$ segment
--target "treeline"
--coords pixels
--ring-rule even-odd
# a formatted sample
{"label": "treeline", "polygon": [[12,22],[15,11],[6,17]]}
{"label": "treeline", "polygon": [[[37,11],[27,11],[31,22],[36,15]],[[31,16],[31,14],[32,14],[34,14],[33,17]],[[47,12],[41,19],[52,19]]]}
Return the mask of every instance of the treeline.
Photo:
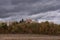
{"label": "treeline", "polygon": [[60,35],[60,25],[56,24],[55,24],[51,22],[45,21],[47,22],[35,23],[34,22],[32,23],[19,22],[14,22],[10,25],[8,27],[6,23],[0,23],[0,34],[42,34],[55,35]]}

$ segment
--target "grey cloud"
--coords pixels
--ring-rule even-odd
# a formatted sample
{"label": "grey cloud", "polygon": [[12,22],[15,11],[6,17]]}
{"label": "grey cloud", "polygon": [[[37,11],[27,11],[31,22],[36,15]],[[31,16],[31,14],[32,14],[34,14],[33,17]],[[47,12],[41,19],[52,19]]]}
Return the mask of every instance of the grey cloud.
{"label": "grey cloud", "polygon": [[0,5],[10,5],[11,4],[11,0],[0,0]]}
{"label": "grey cloud", "polygon": [[[32,12],[29,14],[34,14],[42,12],[51,11],[52,11],[60,9],[60,3],[58,1],[52,0],[54,1],[50,1],[46,0],[48,1],[43,1],[40,3],[39,1],[35,3],[30,4],[28,3],[29,4],[24,3],[25,1],[22,3],[16,6],[19,6],[14,8],[16,9],[11,10],[16,12],[19,11],[27,11]],[[27,2],[28,2],[28,1],[27,0]],[[50,4],[49,5],[49,3],[50,3]],[[33,6],[34,5],[36,6]]]}
{"label": "grey cloud", "polygon": [[12,0],[12,4],[15,5],[21,3],[34,3],[40,1],[41,2],[43,0]]}
{"label": "grey cloud", "polygon": [[[0,18],[4,18],[14,16],[19,16],[17,15],[24,16],[24,15],[27,16],[25,15],[30,16],[32,15],[44,13],[50,11],[48,12],[53,11],[60,10],[60,0],[0,0]],[[37,19],[41,19],[38,17],[34,18]],[[45,14],[44,16],[46,16]]]}

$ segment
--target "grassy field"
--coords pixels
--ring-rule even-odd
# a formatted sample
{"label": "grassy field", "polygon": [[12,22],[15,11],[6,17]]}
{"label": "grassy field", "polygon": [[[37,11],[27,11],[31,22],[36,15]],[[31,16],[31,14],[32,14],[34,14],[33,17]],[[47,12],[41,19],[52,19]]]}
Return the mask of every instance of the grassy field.
{"label": "grassy field", "polygon": [[29,34],[0,34],[0,40],[60,40],[60,36],[53,36],[45,35],[41,35]]}

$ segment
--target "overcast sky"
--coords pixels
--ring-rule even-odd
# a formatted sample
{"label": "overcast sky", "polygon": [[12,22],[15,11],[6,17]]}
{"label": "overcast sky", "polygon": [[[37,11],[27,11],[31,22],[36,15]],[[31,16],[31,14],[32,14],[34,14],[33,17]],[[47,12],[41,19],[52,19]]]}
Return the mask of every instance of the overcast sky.
{"label": "overcast sky", "polygon": [[39,21],[39,23],[42,19],[42,21],[47,20],[59,23],[60,17],[59,19],[60,15],[60,0],[0,0],[0,20],[19,20],[23,18],[31,18]]}

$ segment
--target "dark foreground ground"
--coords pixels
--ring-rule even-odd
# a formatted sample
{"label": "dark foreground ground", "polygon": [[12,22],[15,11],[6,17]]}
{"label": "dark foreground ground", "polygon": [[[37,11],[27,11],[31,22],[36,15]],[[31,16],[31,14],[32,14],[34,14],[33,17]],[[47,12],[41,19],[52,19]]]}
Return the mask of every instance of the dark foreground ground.
{"label": "dark foreground ground", "polygon": [[40,35],[28,34],[0,34],[0,40],[60,40],[60,36],[52,36],[44,35]]}

